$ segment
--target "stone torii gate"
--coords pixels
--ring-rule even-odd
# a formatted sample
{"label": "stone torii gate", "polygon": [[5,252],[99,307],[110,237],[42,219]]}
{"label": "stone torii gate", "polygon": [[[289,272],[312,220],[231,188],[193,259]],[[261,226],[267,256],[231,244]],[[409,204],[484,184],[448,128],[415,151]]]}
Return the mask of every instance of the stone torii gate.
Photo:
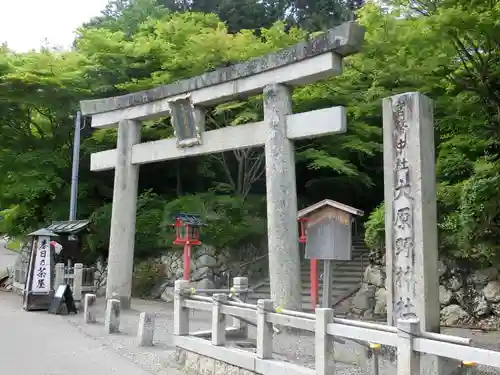
{"label": "stone torii gate", "polygon": [[[298,245],[297,208],[294,151],[293,140],[346,132],[346,113],[344,107],[334,107],[292,115],[291,102],[291,87],[311,83],[341,73],[343,57],[356,53],[360,50],[364,37],[364,29],[355,23],[350,22],[328,31],[318,37],[283,50],[175,83],[144,91],[111,98],[81,101],[82,115],[91,116],[93,128],[118,127],[117,149],[91,154],[91,171],[115,170],[106,297],[120,298],[123,308],[130,307],[139,166],[143,164],[250,147],[261,146],[265,147],[269,256],[271,298],[283,307],[301,309],[300,264]],[[264,95],[264,121],[204,132],[204,107],[260,93]],[[176,138],[140,143],[140,120],[171,115]]]}

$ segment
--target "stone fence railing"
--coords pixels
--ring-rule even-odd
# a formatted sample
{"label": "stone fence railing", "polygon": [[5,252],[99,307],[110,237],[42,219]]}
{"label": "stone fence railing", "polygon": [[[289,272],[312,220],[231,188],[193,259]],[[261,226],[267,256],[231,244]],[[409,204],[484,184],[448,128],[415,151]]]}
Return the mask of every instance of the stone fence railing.
{"label": "stone fence railing", "polygon": [[[174,317],[175,344],[185,357],[184,370],[192,374],[201,373],[201,359],[208,361],[214,375],[232,373],[240,369],[264,375],[273,375],[277,373],[287,373],[287,375],[325,375],[334,373],[334,337],[367,342],[377,357],[376,348],[383,346],[388,349],[393,348],[392,353],[396,353],[398,374],[420,374],[420,354],[424,353],[459,360],[465,365],[473,363],[500,368],[500,352],[493,351],[469,346],[470,339],[421,331],[419,320],[415,318],[400,320],[397,327],[351,320],[336,318],[332,309],[319,308],[312,314],[279,309],[275,309],[271,300],[259,300],[257,306],[235,301],[225,294],[215,294],[211,297],[204,297],[193,294],[187,281],[180,280],[175,283]],[[313,369],[273,359],[273,341],[274,325],[285,326],[312,332],[315,336],[315,368]],[[227,346],[230,328],[226,328],[226,316],[249,322],[256,322],[257,331],[256,351],[254,352]],[[190,316],[189,309],[208,311],[212,314],[212,326],[209,334],[210,340],[203,339],[199,332],[190,332],[189,326]],[[378,360],[374,359],[374,373],[378,373]]]}
{"label": "stone fence railing", "polygon": [[[77,263],[72,267],[68,267],[61,263],[57,263],[55,266],[54,285],[67,284],[71,287],[75,301],[82,301],[82,294],[90,292],[94,292],[96,288],[94,277],[94,268],[86,267],[81,263]],[[25,262],[20,262],[15,264],[13,275],[13,286],[16,291],[24,291],[26,281],[28,264]]]}

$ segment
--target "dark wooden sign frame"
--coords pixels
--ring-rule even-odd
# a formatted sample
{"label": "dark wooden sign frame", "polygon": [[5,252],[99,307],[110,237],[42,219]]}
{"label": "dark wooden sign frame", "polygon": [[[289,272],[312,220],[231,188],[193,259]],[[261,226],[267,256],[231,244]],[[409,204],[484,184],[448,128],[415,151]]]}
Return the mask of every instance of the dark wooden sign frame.
{"label": "dark wooden sign frame", "polygon": [[[33,311],[48,310],[51,304],[54,292],[54,285],[53,287],[55,270],[54,257],[54,252],[53,248],[50,244],[51,239],[58,236],[54,233],[45,229],[41,229],[28,235],[32,237],[31,246],[31,251],[28,265],[28,269],[23,296],[23,308],[27,311]],[[44,258],[48,259],[48,263],[43,271],[48,274],[48,290],[45,292],[38,292],[33,290],[33,286],[36,279],[36,272],[42,271],[35,269],[37,257],[39,251],[46,251]],[[47,242],[44,250],[40,250],[38,245],[40,240]]]}

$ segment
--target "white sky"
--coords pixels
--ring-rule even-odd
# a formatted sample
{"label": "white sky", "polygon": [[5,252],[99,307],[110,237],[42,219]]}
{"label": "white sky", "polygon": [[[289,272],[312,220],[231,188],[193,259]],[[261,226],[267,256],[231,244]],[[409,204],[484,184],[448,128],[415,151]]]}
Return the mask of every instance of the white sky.
{"label": "white sky", "polygon": [[108,0],[0,0],[0,43],[7,42],[10,48],[19,52],[23,52],[33,49],[38,49],[47,38],[49,44],[68,48],[74,40],[74,31],[82,24],[94,16],[100,15],[100,11],[105,8]]}

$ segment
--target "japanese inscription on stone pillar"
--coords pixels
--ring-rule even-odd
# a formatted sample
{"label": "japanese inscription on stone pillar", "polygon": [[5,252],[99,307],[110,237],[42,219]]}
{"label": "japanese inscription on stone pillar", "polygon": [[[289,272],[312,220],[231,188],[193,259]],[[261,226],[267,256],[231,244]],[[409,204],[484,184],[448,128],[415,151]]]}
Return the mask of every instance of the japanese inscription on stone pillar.
{"label": "japanese inscription on stone pillar", "polygon": [[392,134],[394,157],[393,165],[394,169],[394,194],[392,207],[393,211],[392,235],[393,261],[393,309],[395,318],[415,316],[414,303],[416,290],[413,276],[415,263],[414,244],[414,211],[412,193],[410,181],[410,171],[411,167],[408,156],[408,122],[406,116],[407,109],[404,97],[400,97],[393,104],[393,126]]}

